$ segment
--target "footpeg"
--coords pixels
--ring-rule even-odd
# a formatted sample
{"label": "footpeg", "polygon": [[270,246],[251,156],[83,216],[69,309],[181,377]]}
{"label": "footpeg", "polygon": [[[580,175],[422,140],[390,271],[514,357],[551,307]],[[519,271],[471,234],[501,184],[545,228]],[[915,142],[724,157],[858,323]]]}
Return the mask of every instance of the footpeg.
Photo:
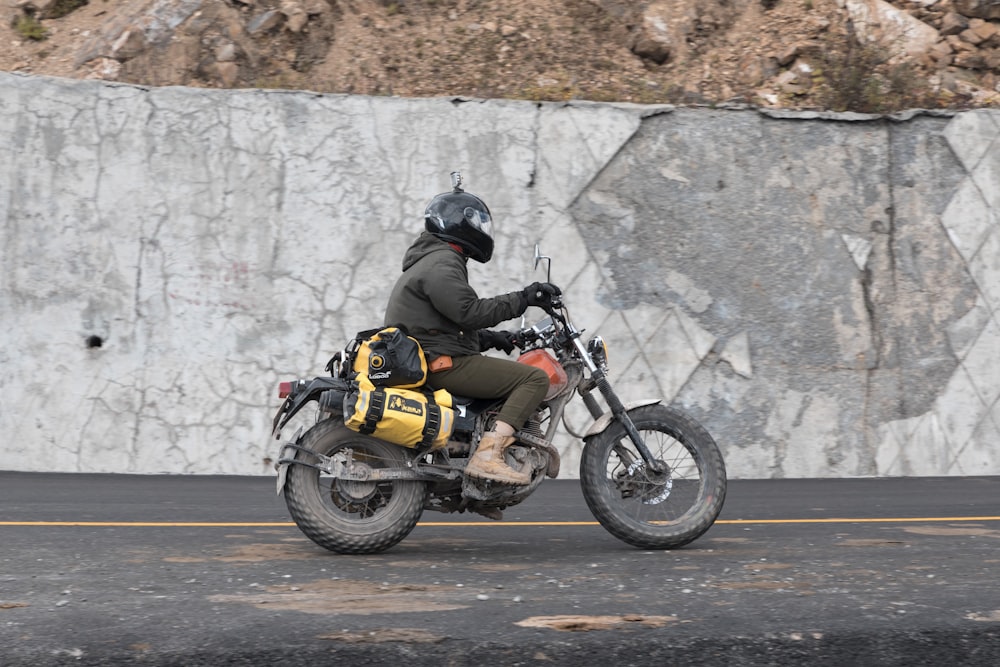
{"label": "footpeg", "polygon": [[558,476],[561,464],[561,458],[558,452],[550,442],[539,436],[523,431],[517,431],[514,436],[520,443],[546,451],[548,455],[548,462],[546,470],[546,476],[553,479]]}

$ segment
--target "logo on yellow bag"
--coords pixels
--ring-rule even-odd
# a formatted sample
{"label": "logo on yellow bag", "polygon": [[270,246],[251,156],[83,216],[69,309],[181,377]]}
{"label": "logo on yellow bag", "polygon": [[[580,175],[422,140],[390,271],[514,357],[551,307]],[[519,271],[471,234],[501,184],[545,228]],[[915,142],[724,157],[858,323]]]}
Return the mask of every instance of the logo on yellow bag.
{"label": "logo on yellow bag", "polygon": [[384,367],[385,363],[384,357],[378,354],[372,354],[369,359],[369,367],[372,369],[380,369]]}
{"label": "logo on yellow bag", "polygon": [[386,409],[409,414],[423,416],[423,406],[420,401],[407,399],[399,395],[392,395],[389,399]]}

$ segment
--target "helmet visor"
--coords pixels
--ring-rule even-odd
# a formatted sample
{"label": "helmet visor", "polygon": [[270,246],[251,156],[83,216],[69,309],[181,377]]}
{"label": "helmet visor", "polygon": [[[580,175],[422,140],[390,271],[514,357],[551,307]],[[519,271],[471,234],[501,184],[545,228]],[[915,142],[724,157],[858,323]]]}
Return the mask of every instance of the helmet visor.
{"label": "helmet visor", "polygon": [[465,208],[463,212],[464,217],[472,227],[482,232],[492,238],[492,221],[490,216],[486,211],[478,210],[470,206]]}

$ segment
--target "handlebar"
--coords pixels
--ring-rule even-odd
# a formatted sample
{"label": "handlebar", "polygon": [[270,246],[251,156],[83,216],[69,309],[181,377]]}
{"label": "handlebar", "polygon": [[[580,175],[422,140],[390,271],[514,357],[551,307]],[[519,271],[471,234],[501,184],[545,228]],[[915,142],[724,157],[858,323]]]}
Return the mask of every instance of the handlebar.
{"label": "handlebar", "polygon": [[513,344],[522,351],[537,341],[543,341],[544,346],[550,346],[564,336],[566,332],[572,328],[567,319],[568,313],[564,313],[564,306],[561,299],[561,295],[555,295],[549,304],[536,306],[548,314],[548,318],[537,321],[534,325],[525,327],[518,331],[513,333]]}

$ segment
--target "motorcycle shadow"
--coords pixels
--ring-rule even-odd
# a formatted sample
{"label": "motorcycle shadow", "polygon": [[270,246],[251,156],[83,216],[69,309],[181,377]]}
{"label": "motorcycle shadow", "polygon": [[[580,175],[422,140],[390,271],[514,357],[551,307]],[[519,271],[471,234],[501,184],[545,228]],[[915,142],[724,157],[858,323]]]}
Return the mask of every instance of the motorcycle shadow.
{"label": "motorcycle shadow", "polygon": [[[603,555],[619,555],[638,552],[635,548],[621,542],[606,532],[598,524],[549,527],[533,525],[525,526],[498,523],[494,525],[453,523],[446,526],[417,526],[405,540],[377,556],[391,558],[437,559],[458,556],[469,559],[485,559],[509,562],[521,560],[536,562],[540,557],[551,556],[561,558],[591,558]],[[338,558],[373,558],[369,556],[338,556]]]}

